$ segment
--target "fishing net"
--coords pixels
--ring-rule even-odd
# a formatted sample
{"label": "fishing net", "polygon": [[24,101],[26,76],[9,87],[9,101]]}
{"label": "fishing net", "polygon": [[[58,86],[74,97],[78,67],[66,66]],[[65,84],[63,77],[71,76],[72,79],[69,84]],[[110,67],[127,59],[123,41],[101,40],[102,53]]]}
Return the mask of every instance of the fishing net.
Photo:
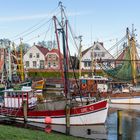
{"label": "fishing net", "polygon": [[102,69],[108,77],[110,77],[114,80],[121,81],[130,82],[138,80],[137,81],[137,82],[140,81],[140,64],[137,52],[135,48],[132,48],[132,47],[131,43],[130,46],[125,47],[121,54],[120,55],[116,60],[113,61],[115,62],[111,62],[111,67],[109,67],[105,64],[101,62],[100,65]]}

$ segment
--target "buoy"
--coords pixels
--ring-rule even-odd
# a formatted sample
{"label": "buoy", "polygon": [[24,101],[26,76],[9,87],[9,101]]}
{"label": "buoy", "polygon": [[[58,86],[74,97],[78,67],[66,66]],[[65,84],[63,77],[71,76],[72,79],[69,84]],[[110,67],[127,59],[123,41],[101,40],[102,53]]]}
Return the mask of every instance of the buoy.
{"label": "buoy", "polygon": [[47,124],[51,124],[52,122],[52,121],[51,117],[47,116],[45,119],[45,123]]}

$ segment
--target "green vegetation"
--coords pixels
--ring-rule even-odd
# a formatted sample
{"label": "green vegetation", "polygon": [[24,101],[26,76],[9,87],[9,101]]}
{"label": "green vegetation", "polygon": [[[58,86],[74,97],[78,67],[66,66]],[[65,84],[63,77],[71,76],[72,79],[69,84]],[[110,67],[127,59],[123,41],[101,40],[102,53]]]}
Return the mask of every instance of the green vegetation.
{"label": "green vegetation", "polygon": [[[30,77],[39,78],[43,78],[41,77],[46,78],[60,78],[61,77],[61,73],[58,71],[51,72],[47,72],[43,71],[44,72],[41,71],[35,72],[31,71],[33,72],[28,72],[28,76]],[[73,72],[69,72],[68,75],[69,78],[75,78],[74,75],[74,73]],[[87,72],[89,71],[85,72],[82,72],[82,75],[91,75],[91,72]],[[79,72],[75,72],[76,79],[77,78],[79,77]],[[102,75],[104,74],[100,71],[101,72],[96,72],[97,75]]]}
{"label": "green vegetation", "polygon": [[70,139],[75,140],[85,140],[81,138],[71,137],[73,136],[67,136],[62,134],[51,132],[53,133],[48,134],[42,131],[36,130],[27,129],[14,127],[15,126],[0,125],[0,140],[72,140]]}

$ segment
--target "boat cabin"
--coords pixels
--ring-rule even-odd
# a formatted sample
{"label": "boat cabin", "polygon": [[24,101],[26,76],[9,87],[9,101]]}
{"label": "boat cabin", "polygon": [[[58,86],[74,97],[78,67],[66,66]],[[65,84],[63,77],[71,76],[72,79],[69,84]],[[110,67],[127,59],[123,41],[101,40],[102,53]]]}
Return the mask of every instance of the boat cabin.
{"label": "boat cabin", "polygon": [[17,90],[11,89],[4,90],[4,102],[3,107],[10,108],[21,108],[23,104],[23,101],[27,101],[28,108],[31,108],[35,106],[37,102],[37,98],[33,91],[30,87],[22,87],[22,89],[21,90]]}
{"label": "boat cabin", "polygon": [[94,91],[95,92],[99,91],[100,93],[107,92],[108,88],[107,81],[108,83],[108,78],[102,76],[98,76],[88,77],[84,76],[86,77],[81,77],[80,80],[80,86],[82,90]]}

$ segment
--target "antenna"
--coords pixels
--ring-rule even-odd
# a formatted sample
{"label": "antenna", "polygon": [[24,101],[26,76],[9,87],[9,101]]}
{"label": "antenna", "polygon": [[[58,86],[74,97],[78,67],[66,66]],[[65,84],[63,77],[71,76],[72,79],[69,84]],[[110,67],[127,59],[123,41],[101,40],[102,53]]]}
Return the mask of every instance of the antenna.
{"label": "antenna", "polygon": [[61,1],[59,1],[58,6],[60,6],[61,12],[61,26],[64,27],[64,6],[63,6]]}

